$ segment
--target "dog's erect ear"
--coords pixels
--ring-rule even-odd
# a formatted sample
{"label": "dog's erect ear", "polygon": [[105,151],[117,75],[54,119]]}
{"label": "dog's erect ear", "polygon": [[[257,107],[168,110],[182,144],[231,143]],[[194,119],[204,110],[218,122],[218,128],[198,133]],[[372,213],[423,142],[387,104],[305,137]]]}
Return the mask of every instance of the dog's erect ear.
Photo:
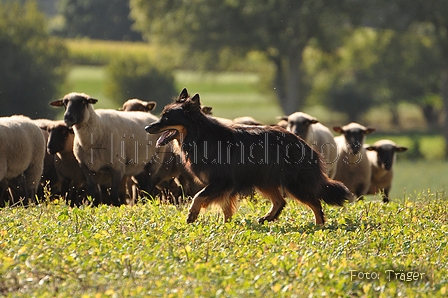
{"label": "dog's erect ear", "polygon": [[176,101],[177,102],[181,102],[185,100],[185,99],[190,97],[186,88],[183,88]]}
{"label": "dog's erect ear", "polygon": [[191,101],[196,108],[197,106],[200,110],[201,103],[200,105],[200,97],[198,93],[195,93],[191,99]]}

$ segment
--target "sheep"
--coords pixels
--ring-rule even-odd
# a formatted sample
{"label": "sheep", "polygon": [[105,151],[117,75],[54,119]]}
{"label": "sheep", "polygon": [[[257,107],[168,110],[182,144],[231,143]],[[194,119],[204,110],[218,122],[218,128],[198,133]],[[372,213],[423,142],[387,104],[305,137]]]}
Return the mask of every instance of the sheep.
{"label": "sheep", "polygon": [[351,123],[341,127],[336,125],[333,129],[337,132],[343,134],[334,138],[338,147],[337,168],[334,179],[343,182],[349,189],[358,198],[366,194],[369,190],[371,178],[371,172],[370,165],[365,148],[362,146],[365,142],[365,136],[375,131],[375,129],[370,127],[366,127],[357,123]]}
{"label": "sheep", "polygon": [[149,112],[153,110],[156,106],[156,102],[152,101],[145,101],[135,98],[126,101],[119,110],[124,111],[136,111]]}
{"label": "sheep", "polygon": [[391,188],[393,175],[393,166],[396,160],[396,153],[405,152],[408,148],[402,146],[398,146],[392,140],[379,140],[370,146],[366,146],[367,154],[371,167],[372,174],[370,187],[368,193],[369,194],[375,194],[381,191],[383,198],[383,202],[389,202],[389,193]]}
{"label": "sheep", "polygon": [[320,152],[326,164],[326,172],[329,177],[333,179],[335,177],[337,168],[337,157],[338,149],[333,134],[330,129],[323,125],[314,117],[302,112],[296,112],[288,116],[284,116],[280,117],[280,120],[286,121],[286,129],[304,139],[307,144],[317,151]]}
{"label": "sheep", "polygon": [[47,126],[47,130],[49,134],[47,145],[47,153],[54,156],[55,171],[61,183],[61,194],[66,195],[67,201],[73,206],[82,204],[82,198],[79,193],[82,191],[86,181],[84,174],[75,157],[73,152],[74,136],[74,131],[66,126],[63,121],[55,121],[54,123]]}
{"label": "sheep", "polygon": [[[178,177],[180,172],[178,159],[173,151],[168,152],[165,148],[160,148],[158,152],[163,152],[164,160],[160,162],[156,162],[147,169],[148,171],[152,172],[152,175],[147,175],[150,173],[143,173],[136,176],[128,181],[128,186],[131,190],[133,201],[136,201],[137,197],[137,193],[136,186],[146,184],[153,186],[149,194],[152,196],[156,196],[156,191],[155,186],[161,190],[162,194],[170,193],[175,197],[180,196],[180,187],[174,182],[174,178]],[[137,111],[150,112],[155,108],[156,104],[154,101],[146,102],[139,99],[130,99],[125,102],[120,110],[129,112],[132,111]]]}
{"label": "sheep", "polygon": [[248,116],[244,116],[242,117],[238,117],[233,119],[233,123],[235,124],[244,125],[263,125],[260,121],[256,120],[252,117]]}
{"label": "sheep", "polygon": [[125,203],[125,186],[127,178],[144,172],[146,167],[150,165],[151,160],[156,156],[155,147],[157,136],[148,137],[143,128],[149,123],[155,122],[158,118],[151,114],[138,111],[130,113],[109,109],[102,109],[94,110],[93,106],[98,100],[83,93],[73,92],[65,95],[62,99],[52,101],[49,105],[57,107],[65,107],[64,121],[67,126],[73,128],[75,134],[73,150],[75,156],[82,168],[86,178],[88,194],[96,196],[95,185],[95,176],[99,174],[108,176],[111,187],[111,200],[113,205],[120,205]]}
{"label": "sheep", "polygon": [[226,118],[219,117],[213,116],[212,107],[208,106],[201,106],[201,109],[203,113],[215,119],[221,123],[225,125],[230,126],[234,124],[234,121],[230,119]]}
{"label": "sheep", "polygon": [[[54,195],[60,194],[60,190],[61,184],[56,171],[54,160],[55,162],[54,156],[50,154],[46,150],[45,154],[43,170],[41,178],[40,185],[38,189],[38,193],[39,197],[44,197],[44,187],[48,187],[51,192],[52,197]],[[40,118],[42,119],[32,119],[33,122],[40,128],[45,140],[47,146],[49,136],[49,132],[47,130],[48,127],[57,122],[49,119]]]}
{"label": "sheep", "polygon": [[[35,199],[42,173],[45,153],[45,140],[40,128],[28,117],[20,115],[16,115],[8,117],[0,117],[0,181],[3,189],[9,187],[16,194],[18,198],[14,195],[12,199],[13,204],[19,203],[19,200],[23,200],[23,204],[27,205]],[[5,203],[3,198],[1,204]]]}

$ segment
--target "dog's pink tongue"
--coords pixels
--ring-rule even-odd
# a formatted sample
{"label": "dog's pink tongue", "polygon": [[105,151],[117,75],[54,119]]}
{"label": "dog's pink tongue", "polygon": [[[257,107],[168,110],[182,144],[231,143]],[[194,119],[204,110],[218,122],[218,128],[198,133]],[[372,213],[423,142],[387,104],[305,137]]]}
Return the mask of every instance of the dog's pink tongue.
{"label": "dog's pink tongue", "polygon": [[169,129],[168,131],[163,132],[157,140],[156,144],[156,148],[157,148],[163,145],[163,143],[167,137],[170,133]]}

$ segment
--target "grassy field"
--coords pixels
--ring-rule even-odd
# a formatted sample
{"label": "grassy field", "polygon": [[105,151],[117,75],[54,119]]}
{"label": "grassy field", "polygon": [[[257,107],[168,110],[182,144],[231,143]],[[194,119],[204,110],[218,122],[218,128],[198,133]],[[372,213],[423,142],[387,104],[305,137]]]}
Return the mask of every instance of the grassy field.
{"label": "grassy field", "polygon": [[[396,165],[390,204],[383,204],[376,196],[368,196],[366,200],[340,208],[324,206],[328,223],[323,227],[314,226],[312,211],[295,202],[289,202],[279,220],[271,223],[259,224],[256,219],[265,214],[270,206],[262,197],[241,200],[239,210],[230,223],[224,223],[220,213],[212,209],[205,211],[194,224],[186,224],[187,206],[178,207],[151,202],[134,206],[69,208],[63,203],[54,202],[28,208],[0,208],[0,296],[13,297],[304,297],[446,297],[448,290],[448,201],[447,190],[448,162],[440,160],[440,140],[438,136],[418,135],[422,152],[426,159],[413,161],[401,154]],[[242,115],[253,115],[267,123],[274,121],[280,110],[271,96],[259,93],[256,88],[257,75],[230,73],[222,75],[178,71],[175,76],[178,90],[185,86],[192,92],[200,92],[204,104],[213,106],[216,115],[230,118]],[[114,108],[119,107],[103,95],[101,87],[105,75],[101,68],[77,67],[70,74],[66,89],[88,93],[99,99],[99,107]],[[378,138],[389,137],[406,146],[413,145],[415,135],[385,135],[380,133],[368,137],[368,142],[372,143]]]}
{"label": "grassy field", "polygon": [[256,220],[270,208],[262,199],[241,201],[239,211],[230,223],[223,223],[221,215],[211,209],[202,214],[194,224],[185,224],[187,209],[154,203],[116,208],[103,206],[96,208],[85,207],[72,209],[63,204],[52,203],[30,208],[0,209],[0,295],[10,297],[273,297],[445,297],[448,289],[448,251],[446,245],[448,233],[448,201],[446,195],[434,193],[394,201],[386,205],[377,201],[362,201],[342,208],[324,207],[328,220],[325,227],[318,227],[313,224],[312,212],[300,204],[290,201],[277,222],[259,225]]}

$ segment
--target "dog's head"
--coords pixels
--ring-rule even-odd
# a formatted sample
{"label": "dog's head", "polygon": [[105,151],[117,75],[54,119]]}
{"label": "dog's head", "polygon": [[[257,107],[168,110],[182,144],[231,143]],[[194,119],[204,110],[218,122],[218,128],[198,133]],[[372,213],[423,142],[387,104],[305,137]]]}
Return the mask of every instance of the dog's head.
{"label": "dog's head", "polygon": [[186,88],[184,88],[179,95],[175,102],[166,106],[163,111],[159,120],[145,127],[145,129],[148,133],[155,134],[162,133],[162,134],[157,141],[156,147],[164,146],[176,138],[181,143],[187,133],[188,128],[194,124],[195,115],[202,114],[199,94],[195,93],[191,98]]}

